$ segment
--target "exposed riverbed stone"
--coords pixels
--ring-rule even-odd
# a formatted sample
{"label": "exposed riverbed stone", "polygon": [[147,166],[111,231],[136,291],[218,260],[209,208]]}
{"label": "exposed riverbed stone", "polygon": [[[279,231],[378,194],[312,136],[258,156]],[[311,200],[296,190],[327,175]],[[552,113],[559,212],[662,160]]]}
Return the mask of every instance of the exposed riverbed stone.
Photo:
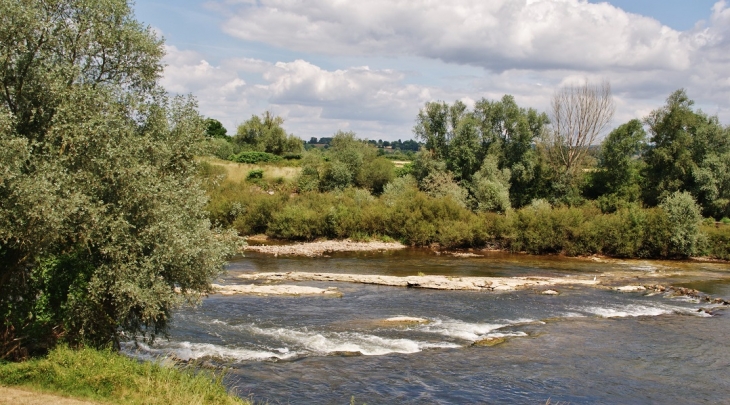
{"label": "exposed riverbed stone", "polygon": [[643,286],[639,285],[629,285],[625,286],[615,287],[614,290],[621,292],[635,292],[644,291],[647,289]]}
{"label": "exposed riverbed stone", "polygon": [[283,295],[288,296],[317,295],[335,297],[342,297],[342,293],[334,287],[323,289],[314,287],[290,285],[255,285],[251,284],[239,285],[224,285],[212,284],[216,293],[224,295]]}
{"label": "exposed riverbed stone", "polygon": [[597,285],[597,281],[591,279],[574,277],[461,277],[457,278],[437,275],[411,276],[396,276],[374,275],[330,273],[290,272],[282,273],[271,272],[267,273],[254,273],[240,274],[239,278],[247,280],[296,281],[322,281],[345,282],[419,288],[449,290],[509,291],[531,287],[578,284],[583,285]]}
{"label": "exposed riverbed stone", "polygon": [[549,295],[556,296],[560,294],[558,291],[552,289],[548,289],[541,292],[542,295]]}
{"label": "exposed riverbed stone", "polygon": [[415,317],[403,316],[398,316],[385,319],[382,322],[386,324],[397,324],[401,325],[422,324],[426,324],[430,322],[428,319]]}
{"label": "exposed riverbed stone", "polygon": [[487,338],[476,341],[472,344],[472,346],[483,347],[489,347],[497,345],[505,342],[507,338],[503,337],[487,337]]}
{"label": "exposed riverbed stone", "polygon": [[350,240],[330,240],[323,241],[285,245],[249,245],[244,247],[243,250],[276,255],[290,255],[311,257],[320,256],[328,252],[343,252],[374,251],[397,250],[407,247],[397,242],[379,242],[375,241],[367,242],[354,242]]}

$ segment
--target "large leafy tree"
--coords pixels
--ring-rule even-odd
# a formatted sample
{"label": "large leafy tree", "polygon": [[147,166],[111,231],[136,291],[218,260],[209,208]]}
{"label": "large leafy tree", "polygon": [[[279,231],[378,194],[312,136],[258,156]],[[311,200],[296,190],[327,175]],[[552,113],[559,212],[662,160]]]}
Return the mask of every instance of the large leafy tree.
{"label": "large leafy tree", "polygon": [[592,180],[588,192],[591,197],[598,197],[606,211],[612,211],[624,203],[639,202],[643,181],[642,171],[644,164],[640,157],[646,148],[646,133],[640,120],[634,119],[613,130],[602,143],[597,168],[592,174]]}
{"label": "large leafy tree", "polygon": [[[543,197],[546,188],[545,163],[535,147],[536,140],[541,136],[548,121],[547,116],[532,109],[519,108],[512,96],[506,95],[500,100],[495,101],[483,99],[476,103],[473,110],[467,109],[466,105],[458,101],[450,106],[445,103],[427,103],[419,113],[414,131],[417,138],[425,143],[425,150],[418,155],[415,164],[415,174],[424,189],[428,187],[424,180],[436,172],[446,170],[464,187],[470,189],[479,209],[488,209],[503,210],[511,204],[503,199],[508,195],[514,206],[529,204],[532,199]],[[483,202],[486,195],[499,196],[500,204]]]}
{"label": "large leafy tree", "polygon": [[0,357],[11,358],[44,351],[58,340],[101,346],[119,342],[120,334],[151,337],[164,332],[173,307],[186,301],[194,301],[210,290],[210,279],[219,274],[232,245],[212,231],[204,211],[205,197],[196,179],[193,156],[206,131],[192,99],[179,98],[169,101],[157,83],[161,70],[162,44],[150,30],[136,21],[126,0],[0,0],[0,223]]}
{"label": "large leafy tree", "polygon": [[705,215],[719,217],[730,214],[730,128],[721,126],[717,118],[692,109],[693,103],[684,90],[678,90],[669,96],[665,106],[651,112],[644,122],[649,126],[651,146],[645,155],[647,185],[644,189],[644,201],[653,206],[676,191],[689,191],[703,209]]}
{"label": "large leafy tree", "polygon": [[285,153],[300,153],[303,149],[303,144],[302,140],[292,135],[288,135],[282,126],[284,122],[282,117],[276,116],[267,111],[260,117],[255,115],[238,127],[237,132],[233,139],[237,143],[243,147],[258,151],[281,155]]}
{"label": "large leafy tree", "polygon": [[509,179],[509,192],[512,205],[519,207],[529,204],[533,199],[545,197],[546,169],[545,161],[535,147],[536,142],[542,135],[548,122],[548,116],[531,108],[527,109],[519,107],[512,96],[506,94],[502,99],[492,101],[484,99],[477,102],[474,109],[474,113],[480,123],[484,155],[494,155],[497,159],[497,167],[501,170],[508,170],[510,174]]}

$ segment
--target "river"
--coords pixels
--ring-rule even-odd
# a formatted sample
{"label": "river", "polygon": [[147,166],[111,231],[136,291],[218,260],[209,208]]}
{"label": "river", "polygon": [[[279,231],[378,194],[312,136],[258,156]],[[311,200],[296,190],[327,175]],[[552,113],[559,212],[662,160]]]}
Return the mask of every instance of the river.
{"label": "river", "polygon": [[[503,292],[447,291],[329,282],[300,282],[291,284],[340,289],[342,298],[310,297],[209,296],[198,308],[180,310],[174,316],[170,339],[157,341],[152,347],[141,345],[137,354],[144,356],[167,354],[228,367],[225,383],[240,396],[271,404],[348,404],[353,396],[357,404],[474,404],[480,403],[558,404],[730,403],[730,347],[730,312],[702,301],[659,293],[637,292],[627,293],[592,287],[560,287],[558,296],[543,295],[537,290]],[[222,283],[240,283],[235,276],[248,272],[291,271],[395,275],[506,276],[598,276],[617,272],[635,280],[691,287],[716,297],[730,298],[730,270],[728,264],[658,261],[621,261],[595,262],[585,259],[489,253],[479,257],[455,257],[419,248],[393,252],[335,254],[320,258],[275,257],[252,253],[231,262]],[[384,324],[383,319],[396,316],[424,317],[428,323],[404,325]],[[494,346],[476,347],[471,344],[487,337],[505,338],[505,342]]]}

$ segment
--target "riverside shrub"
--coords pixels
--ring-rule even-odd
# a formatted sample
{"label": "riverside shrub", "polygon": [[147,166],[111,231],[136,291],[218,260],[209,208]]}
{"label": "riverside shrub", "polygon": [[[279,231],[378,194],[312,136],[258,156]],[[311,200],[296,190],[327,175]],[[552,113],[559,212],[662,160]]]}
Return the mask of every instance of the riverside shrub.
{"label": "riverside shrub", "polygon": [[[677,232],[677,221],[671,222],[668,209],[660,207],[647,209],[631,203],[611,213],[603,213],[596,203],[588,203],[578,207],[552,206],[546,201],[538,200],[518,210],[509,210],[504,214],[489,212],[474,213],[449,197],[432,197],[418,190],[416,180],[411,176],[403,176],[388,183],[380,196],[374,196],[364,189],[349,188],[325,193],[313,192],[296,194],[291,197],[285,193],[268,194],[255,187],[242,186],[236,183],[225,183],[210,192],[209,212],[214,222],[233,227],[241,234],[265,233],[271,237],[295,240],[311,240],[319,238],[391,238],[412,246],[427,246],[435,244],[448,248],[465,248],[491,246],[518,252],[538,254],[563,254],[572,256],[598,254],[620,257],[666,258],[681,257],[670,240]],[[686,231],[695,236],[695,251],[712,257],[728,258],[730,226],[703,225]]]}
{"label": "riverside shrub", "polygon": [[700,229],[700,225],[702,222],[701,208],[689,192],[675,192],[667,197],[660,205],[662,209],[666,214],[669,227],[669,242],[667,247],[669,255],[688,257],[697,253],[702,243]]}
{"label": "riverside shrub", "polygon": [[282,157],[274,154],[265,152],[249,151],[244,151],[237,154],[229,156],[228,159],[234,162],[251,164],[262,163],[267,163],[278,162],[284,159]]}
{"label": "riverside shrub", "polygon": [[713,225],[709,226],[703,226],[702,230],[706,237],[706,243],[704,251],[704,254],[717,259],[730,260],[730,226],[724,225],[718,226]]}

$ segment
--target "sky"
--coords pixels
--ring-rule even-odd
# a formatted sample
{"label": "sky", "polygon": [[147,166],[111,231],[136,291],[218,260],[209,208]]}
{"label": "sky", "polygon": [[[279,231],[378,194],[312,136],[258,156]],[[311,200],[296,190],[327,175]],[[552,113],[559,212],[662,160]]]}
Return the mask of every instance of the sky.
{"label": "sky", "polygon": [[194,94],[202,115],[220,120],[232,135],[237,126],[251,117],[269,111],[284,118],[284,129],[305,140],[330,136],[339,130],[355,132],[361,139],[410,140],[418,111],[429,101],[461,102],[471,105],[480,99],[499,100],[506,94],[513,95],[519,106],[547,112],[553,94],[563,86],[609,81],[617,108],[608,130],[634,118],[641,118],[663,106],[668,95],[681,87],[704,113],[718,116],[723,125],[730,125],[730,0],[454,0],[448,1],[420,0],[137,0],[134,7],[136,17],[165,39],[165,68],[161,83],[171,94]]}

